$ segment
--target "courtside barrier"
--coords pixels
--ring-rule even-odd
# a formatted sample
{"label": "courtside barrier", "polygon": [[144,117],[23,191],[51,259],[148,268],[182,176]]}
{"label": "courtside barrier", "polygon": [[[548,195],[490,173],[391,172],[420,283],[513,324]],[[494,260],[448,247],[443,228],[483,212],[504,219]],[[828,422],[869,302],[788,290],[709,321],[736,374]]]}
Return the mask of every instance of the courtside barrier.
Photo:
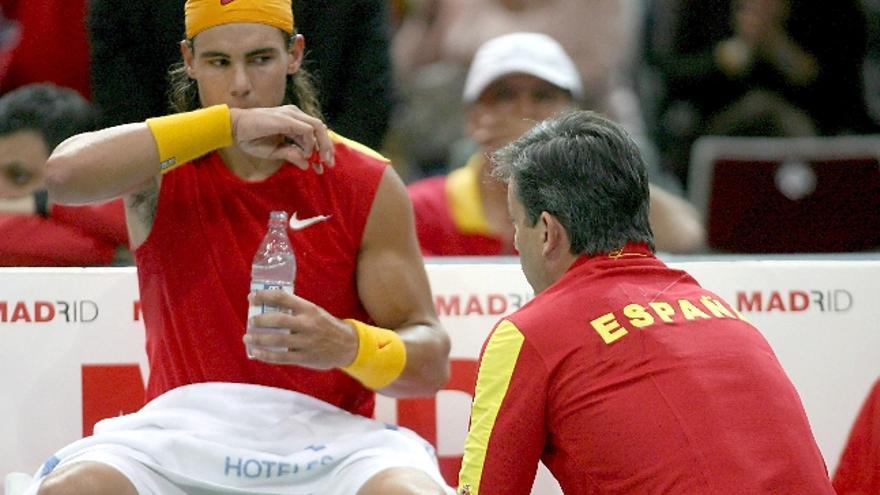
{"label": "courtside barrier", "polygon": [[[135,410],[141,405],[146,373],[143,329],[134,268],[48,269],[0,268],[0,478],[13,470],[31,473],[56,449],[90,432],[95,422],[105,417]],[[848,260],[809,259],[753,261],[683,261],[670,264],[688,270],[706,287],[722,296],[762,330],[800,393],[829,470],[833,473],[858,410],[880,372],[880,259]],[[516,262],[429,262],[428,271],[437,310],[452,339],[452,379],[433,399],[397,400],[379,397],[376,417],[414,429],[436,446],[444,474],[453,484],[459,467],[481,345],[497,319],[527,303],[533,296]],[[542,467],[533,493],[556,494],[559,490]]]}

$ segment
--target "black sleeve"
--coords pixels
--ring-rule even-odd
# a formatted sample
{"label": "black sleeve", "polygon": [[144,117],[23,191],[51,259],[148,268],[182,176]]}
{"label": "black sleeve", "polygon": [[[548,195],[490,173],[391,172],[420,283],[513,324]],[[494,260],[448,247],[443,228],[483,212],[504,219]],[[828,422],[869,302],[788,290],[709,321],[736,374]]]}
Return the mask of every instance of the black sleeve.
{"label": "black sleeve", "polygon": [[[157,63],[160,54],[169,48],[155,46],[166,41],[163,36],[153,36],[155,29],[175,29],[170,26],[154,26],[154,14],[152,9],[161,7],[149,7],[148,3],[135,0],[89,0],[86,22],[91,48],[91,79],[93,91],[93,100],[99,112],[101,127],[141,121],[147,118],[168,113],[165,67]],[[176,2],[163,2],[171,4],[169,8],[182,9]]]}
{"label": "black sleeve", "polygon": [[380,148],[386,132],[395,99],[390,52],[389,11],[385,0],[338,0],[333,2],[318,2],[300,1],[294,3],[297,29],[306,38],[306,66],[316,78],[323,110],[329,126],[339,133],[373,148]]}
{"label": "black sleeve", "polygon": [[342,111],[337,118],[339,128],[356,130],[362,138],[364,144],[374,148],[379,148],[387,130],[393,106],[394,96],[392,69],[390,57],[390,41],[388,9],[387,2],[382,0],[363,0],[357,6],[358,12],[352,18],[358,20],[352,25],[360,28],[354,46],[359,49],[351,53],[351,61],[348,77],[343,78],[341,88]]}

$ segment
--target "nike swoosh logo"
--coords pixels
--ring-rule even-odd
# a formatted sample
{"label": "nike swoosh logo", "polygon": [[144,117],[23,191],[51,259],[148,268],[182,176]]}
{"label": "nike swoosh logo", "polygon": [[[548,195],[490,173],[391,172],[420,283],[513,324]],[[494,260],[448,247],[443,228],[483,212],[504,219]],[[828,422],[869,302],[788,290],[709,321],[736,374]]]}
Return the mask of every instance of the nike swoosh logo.
{"label": "nike swoosh logo", "polygon": [[296,231],[304,229],[314,224],[330,219],[332,217],[329,215],[319,215],[307,218],[301,220],[297,218],[297,212],[294,212],[289,221],[289,225],[292,230]]}
{"label": "nike swoosh logo", "polygon": [[392,342],[389,340],[381,342],[380,341],[377,345],[378,349],[380,350],[388,346]]}
{"label": "nike swoosh logo", "polygon": [[236,0],[220,0],[220,4],[221,6],[226,5]]}

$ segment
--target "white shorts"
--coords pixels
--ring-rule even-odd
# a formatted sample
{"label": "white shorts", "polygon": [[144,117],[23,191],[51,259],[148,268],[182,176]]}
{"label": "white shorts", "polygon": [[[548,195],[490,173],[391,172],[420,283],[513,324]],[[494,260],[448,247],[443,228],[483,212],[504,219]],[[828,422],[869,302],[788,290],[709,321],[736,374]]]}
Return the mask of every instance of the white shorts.
{"label": "white shorts", "polygon": [[140,495],[247,494],[333,495],[354,494],[371,477],[387,468],[410,467],[425,472],[450,494],[454,493],[440,476],[433,447],[412,431],[349,413],[324,402],[296,392],[248,384],[202,383],[174,389],[153,400],[137,413],[105,420],[96,425],[95,434],[63,448],[42,466],[26,494],[35,494],[44,477],[60,467],[83,461],[101,462],[115,468],[129,479]]}

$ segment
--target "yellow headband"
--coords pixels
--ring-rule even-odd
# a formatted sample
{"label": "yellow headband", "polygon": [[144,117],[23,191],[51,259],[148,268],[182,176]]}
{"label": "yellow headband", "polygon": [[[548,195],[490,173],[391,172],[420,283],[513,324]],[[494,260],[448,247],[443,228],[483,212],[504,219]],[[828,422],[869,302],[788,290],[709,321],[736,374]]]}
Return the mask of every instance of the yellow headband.
{"label": "yellow headband", "polygon": [[293,33],[294,27],[294,22],[291,4],[291,0],[187,0],[185,6],[185,25],[187,38],[191,39],[204,30],[220,25],[232,23],[257,23],[264,24],[279,28],[288,33]]}

